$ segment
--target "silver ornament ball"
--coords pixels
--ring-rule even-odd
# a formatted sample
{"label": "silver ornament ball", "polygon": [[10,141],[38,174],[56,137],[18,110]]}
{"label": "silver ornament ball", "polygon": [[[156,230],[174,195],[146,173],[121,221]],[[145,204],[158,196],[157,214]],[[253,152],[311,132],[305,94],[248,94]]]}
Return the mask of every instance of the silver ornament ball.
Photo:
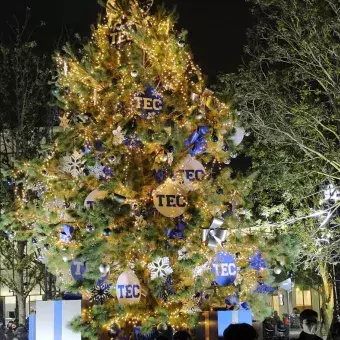
{"label": "silver ornament ball", "polygon": [[101,264],[99,267],[99,269],[100,273],[105,274],[107,274],[110,270],[110,266],[106,264]]}
{"label": "silver ornament ball", "polygon": [[282,270],[282,268],[277,266],[277,267],[274,268],[274,273],[277,275],[281,274]]}
{"label": "silver ornament ball", "polygon": [[133,70],[132,72],[131,70],[131,75],[134,79],[135,78],[138,76],[138,71],[137,70]]}

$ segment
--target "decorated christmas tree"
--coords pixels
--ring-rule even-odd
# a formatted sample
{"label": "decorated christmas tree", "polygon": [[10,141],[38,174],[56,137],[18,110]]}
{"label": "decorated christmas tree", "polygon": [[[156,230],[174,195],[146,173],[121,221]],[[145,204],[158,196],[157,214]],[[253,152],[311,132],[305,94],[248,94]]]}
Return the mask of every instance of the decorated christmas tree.
{"label": "decorated christmas tree", "polygon": [[246,133],[235,122],[234,114],[207,89],[200,71],[193,61],[186,39],[186,32],[175,31],[175,17],[163,8],[155,9],[150,1],[140,3],[135,0],[111,0],[106,4],[107,16],[95,27],[89,43],[76,42],[83,47],[67,45],[57,57],[58,75],[54,92],[60,111],[60,128],[54,143],[43,159],[28,164],[13,175],[25,178],[20,201],[12,218],[25,223],[34,235],[34,244],[41,258],[56,276],[61,288],[69,292],[79,292],[88,303],[81,317],[74,325],[88,339],[98,339],[98,334],[109,333],[113,337],[119,328],[132,330],[134,326],[142,326],[142,332],[150,334],[155,327],[190,328],[195,327],[198,312],[227,305],[232,308],[250,308],[247,299],[254,300],[253,293],[268,293],[272,288],[263,283],[268,276],[266,263],[255,240],[248,232],[247,216],[242,197],[248,193],[249,181],[234,176],[230,163],[237,155],[237,148]]}

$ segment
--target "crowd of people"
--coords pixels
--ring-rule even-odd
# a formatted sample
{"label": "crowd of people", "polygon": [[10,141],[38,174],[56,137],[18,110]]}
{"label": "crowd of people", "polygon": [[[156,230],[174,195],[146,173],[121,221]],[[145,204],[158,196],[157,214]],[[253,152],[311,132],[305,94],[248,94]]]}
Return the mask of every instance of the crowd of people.
{"label": "crowd of people", "polygon": [[[320,323],[322,325],[324,319],[321,316],[321,322],[318,321],[318,313],[311,309],[306,309],[300,315],[295,308],[291,317],[292,321],[295,318],[293,326],[302,329],[297,340],[321,340],[323,339],[316,334]],[[227,328],[225,330],[223,334],[223,340],[257,340],[259,337],[257,332],[253,326],[245,323],[241,323],[239,324],[232,324]],[[281,337],[274,334],[271,339],[289,339],[289,333],[284,333],[288,330],[289,331],[290,322],[289,317],[284,315],[282,321],[275,311],[272,320],[276,328],[286,328],[282,337]],[[173,335],[173,340],[191,340],[192,338],[188,332],[184,331],[179,331]],[[336,322],[332,328],[332,340],[340,340],[340,322]],[[165,340],[166,338],[160,337],[156,340]],[[299,323],[297,325],[297,317]],[[266,339],[265,334],[264,335],[264,339]],[[284,319],[287,317],[287,320]]]}
{"label": "crowd of people", "polygon": [[15,321],[9,321],[6,326],[6,322],[5,320],[1,315],[0,317],[0,340],[28,340],[28,331],[26,326],[21,324],[17,324],[17,322]]}
{"label": "crowd of people", "polygon": [[[300,315],[296,309],[294,309],[290,319],[284,315],[282,321],[276,311],[271,318],[267,318],[263,324],[264,338],[269,340],[274,339],[286,338],[289,334],[289,327],[301,328],[302,330],[298,338],[300,340],[322,340],[322,338],[317,335],[318,325],[324,323],[322,316],[321,318],[321,322],[318,321],[318,314],[316,311],[309,309],[304,310]],[[239,324],[232,324],[223,332],[223,340],[254,340],[258,339],[258,334],[254,327],[248,324],[241,323]],[[5,326],[5,319],[0,315],[0,340],[28,340],[28,331],[26,326],[19,324],[19,325],[14,321],[9,321]],[[186,331],[182,330],[177,332],[173,335],[172,340],[192,340],[191,335]],[[340,340],[340,322],[336,322],[332,328],[332,340]],[[166,336],[159,335],[156,340],[169,340]]]}

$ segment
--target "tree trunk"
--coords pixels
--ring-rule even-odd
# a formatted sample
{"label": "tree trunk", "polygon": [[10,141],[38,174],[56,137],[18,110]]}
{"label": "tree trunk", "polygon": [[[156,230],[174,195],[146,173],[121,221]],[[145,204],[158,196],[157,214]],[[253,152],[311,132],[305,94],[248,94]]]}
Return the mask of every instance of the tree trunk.
{"label": "tree trunk", "polygon": [[333,285],[330,279],[331,278],[327,264],[323,263],[319,265],[319,269],[320,275],[322,279],[323,284],[322,289],[322,307],[324,311],[325,319],[325,327],[328,332],[329,332],[332,322],[333,318],[334,304],[334,296]]}
{"label": "tree trunk", "polygon": [[25,325],[26,317],[26,296],[22,296],[21,294],[17,294],[16,296],[18,305],[18,316],[17,316],[19,324]]}
{"label": "tree trunk", "polygon": [[19,241],[17,242],[18,256],[17,263],[19,264],[15,270],[14,276],[15,278],[17,289],[16,295],[18,307],[18,313],[17,317],[20,324],[25,324],[26,316],[26,295],[24,281],[24,272],[25,268],[23,268],[22,263],[23,258],[24,260],[25,254],[26,242],[24,241]]}

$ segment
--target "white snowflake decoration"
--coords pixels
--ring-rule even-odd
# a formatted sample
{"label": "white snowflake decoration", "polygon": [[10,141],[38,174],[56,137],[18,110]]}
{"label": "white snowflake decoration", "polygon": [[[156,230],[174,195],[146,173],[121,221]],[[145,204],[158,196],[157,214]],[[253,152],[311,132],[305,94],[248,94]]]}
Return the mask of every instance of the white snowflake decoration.
{"label": "white snowflake decoration", "polygon": [[170,261],[168,257],[165,257],[161,258],[159,257],[147,266],[151,273],[151,280],[153,280],[157,278],[162,278],[166,277],[171,274],[173,270],[170,266]]}
{"label": "white snowflake decoration", "polygon": [[90,174],[93,174],[96,178],[100,179],[101,177],[105,177],[105,173],[104,172],[105,166],[101,165],[100,163],[96,162],[94,166],[88,166],[89,172],[90,170]]}
{"label": "white snowflake decoration", "polygon": [[186,304],[184,306],[183,312],[189,314],[194,314],[200,312],[202,312],[201,308],[194,302],[192,301],[193,302],[189,302]]}
{"label": "white snowflake decoration", "polygon": [[82,160],[82,156],[79,152],[75,151],[74,151],[72,155],[63,157],[62,164],[62,171],[66,173],[71,173],[72,177],[77,178],[82,172],[85,161]]}
{"label": "white snowflake decoration", "polygon": [[112,132],[113,134],[113,145],[117,146],[122,144],[125,138],[124,134],[121,127],[119,126],[118,125],[117,129]]}
{"label": "white snowflake decoration", "polygon": [[178,251],[178,259],[179,261],[184,260],[188,260],[190,258],[189,255],[189,254],[186,248],[184,247],[179,250]]}
{"label": "white snowflake decoration", "polygon": [[193,276],[196,277],[202,276],[204,273],[210,270],[210,267],[208,262],[204,263],[204,264],[200,266],[196,266],[193,270]]}
{"label": "white snowflake decoration", "polygon": [[142,215],[138,216],[136,216],[135,219],[135,226],[138,227],[144,227],[148,224],[147,223]]}

